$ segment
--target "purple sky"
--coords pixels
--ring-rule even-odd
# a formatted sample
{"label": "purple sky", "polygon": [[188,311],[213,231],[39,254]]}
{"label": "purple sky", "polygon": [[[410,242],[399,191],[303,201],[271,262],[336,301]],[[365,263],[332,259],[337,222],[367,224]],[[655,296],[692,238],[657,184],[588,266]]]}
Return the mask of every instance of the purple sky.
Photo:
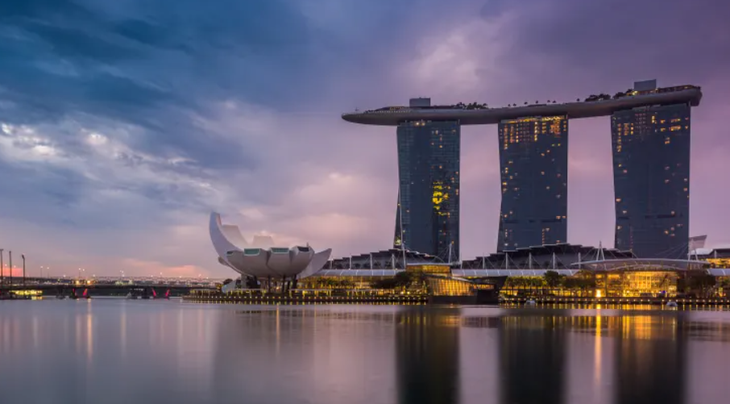
{"label": "purple sky", "polygon": [[[209,211],[218,210],[226,222],[239,224],[244,234],[271,233],[280,244],[309,243],[317,249],[332,247],[336,257],[388,248],[392,242],[397,184],[395,128],[352,125],[341,120],[340,112],[407,103],[409,97],[430,96],[437,103],[481,101],[494,106],[548,99],[568,101],[594,93],[624,91],[636,80],[657,78],[660,86],[695,84],[703,87],[704,99],[692,116],[691,234],[709,234],[708,246],[730,244],[730,215],[727,208],[730,143],[726,121],[730,106],[730,5],[727,1],[569,0],[478,1],[404,0],[380,1],[343,0],[177,1],[174,8],[163,0],[19,0],[0,3],[0,172],[5,173],[0,201],[0,249],[26,254],[31,275],[46,265],[56,274],[74,274],[79,266],[94,274],[144,274],[228,276],[230,271],[218,265],[206,231]],[[570,122],[569,243],[613,245],[613,199],[609,118]],[[500,198],[496,125],[462,129],[462,247],[465,258],[494,251]]]}

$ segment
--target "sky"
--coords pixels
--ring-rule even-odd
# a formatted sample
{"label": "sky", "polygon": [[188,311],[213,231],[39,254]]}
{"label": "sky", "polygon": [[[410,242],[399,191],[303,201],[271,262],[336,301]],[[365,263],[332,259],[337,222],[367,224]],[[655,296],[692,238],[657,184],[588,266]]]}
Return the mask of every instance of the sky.
{"label": "sky", "polygon": [[[727,210],[730,139],[726,118],[730,107],[730,2],[719,0],[521,0],[387,0],[216,0],[212,2],[152,0],[8,0],[0,2],[0,203],[0,248],[13,251],[16,266],[25,253],[29,274],[75,275],[79,268],[97,275],[229,276],[232,271],[219,265],[207,232],[209,212],[221,212],[224,222],[239,225],[244,235],[269,234],[281,245],[308,243],[317,250],[332,247],[334,256],[364,253],[391,247],[397,191],[396,129],[349,124],[340,118],[342,112],[406,104],[411,97],[428,96],[437,104],[478,101],[494,106],[546,100],[570,101],[603,91],[610,94],[631,87],[634,81],[656,78],[660,86],[695,84],[703,87],[702,105],[692,111],[691,234],[708,234],[708,246],[730,244],[730,215]],[[568,242],[580,244],[612,246],[614,220],[609,117],[570,121]],[[464,259],[495,251],[500,199],[496,125],[462,127],[461,242]]]}

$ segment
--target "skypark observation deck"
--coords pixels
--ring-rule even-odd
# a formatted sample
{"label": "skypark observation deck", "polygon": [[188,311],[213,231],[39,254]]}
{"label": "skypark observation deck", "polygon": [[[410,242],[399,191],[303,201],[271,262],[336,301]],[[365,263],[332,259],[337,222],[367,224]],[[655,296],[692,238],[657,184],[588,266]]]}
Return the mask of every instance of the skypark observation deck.
{"label": "skypark observation deck", "polygon": [[368,125],[397,126],[402,122],[415,121],[457,121],[462,125],[473,125],[496,124],[504,120],[513,119],[529,116],[566,116],[570,119],[609,116],[617,111],[628,110],[639,107],[659,105],[688,104],[694,107],[698,106],[702,97],[701,87],[687,85],[665,89],[658,89],[645,94],[628,95],[617,98],[557,104],[535,104],[526,106],[470,109],[463,107],[393,107],[370,111],[348,113],[342,114],[342,119],[349,122]]}

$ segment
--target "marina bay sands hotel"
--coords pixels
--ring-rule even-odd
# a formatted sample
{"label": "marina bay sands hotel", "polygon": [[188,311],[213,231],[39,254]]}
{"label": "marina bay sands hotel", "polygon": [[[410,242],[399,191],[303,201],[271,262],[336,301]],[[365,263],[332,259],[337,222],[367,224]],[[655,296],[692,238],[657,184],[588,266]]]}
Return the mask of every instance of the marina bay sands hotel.
{"label": "marina bay sands hotel", "polygon": [[432,105],[429,98],[412,99],[409,106],[387,107],[368,111],[343,114],[342,119],[354,123],[397,127],[399,189],[395,228],[394,246],[441,257],[445,262],[459,258],[460,184],[460,126],[497,124],[500,156],[501,190],[502,194],[497,251],[507,251],[534,246],[567,243],[568,143],[569,119],[611,116],[611,126],[615,203],[615,249],[631,251],[640,258],[677,258],[687,254],[689,233],[690,147],[691,108],[699,105],[702,95],[700,87],[689,85],[658,88],[655,80],[635,82],[633,88],[613,95],[592,95],[584,100],[570,103],[551,103],[492,108],[482,104]]}

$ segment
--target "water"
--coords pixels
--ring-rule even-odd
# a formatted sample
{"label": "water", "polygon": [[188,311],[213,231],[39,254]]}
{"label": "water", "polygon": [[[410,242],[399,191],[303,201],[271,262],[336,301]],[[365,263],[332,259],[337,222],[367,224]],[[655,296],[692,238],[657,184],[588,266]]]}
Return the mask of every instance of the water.
{"label": "water", "polygon": [[90,301],[0,301],[0,402],[5,403],[347,403],[497,403],[542,404],[631,403],[694,404],[727,402],[730,392],[730,312],[578,310],[364,306],[283,306],[201,305],[170,301],[134,301],[98,298]]}

